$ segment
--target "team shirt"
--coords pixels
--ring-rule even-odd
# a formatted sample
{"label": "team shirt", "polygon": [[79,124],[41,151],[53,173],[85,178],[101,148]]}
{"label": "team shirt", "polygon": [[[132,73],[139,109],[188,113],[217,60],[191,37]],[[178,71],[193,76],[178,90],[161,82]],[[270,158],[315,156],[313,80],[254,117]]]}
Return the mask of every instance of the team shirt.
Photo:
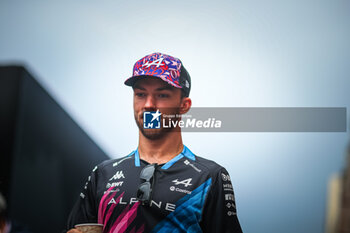
{"label": "team shirt", "polygon": [[76,224],[89,223],[104,224],[103,233],[130,232],[137,233],[150,232],[242,232],[237,216],[234,193],[229,174],[223,167],[214,162],[194,155],[185,145],[183,151],[167,163],[156,166],[153,178],[151,201],[147,206],[137,200],[137,191],[140,184],[145,181],[140,179],[140,171],[149,164],[141,159],[137,149],[127,156],[117,159],[105,161],[94,168],[85,185],[68,219],[68,229],[73,228]]}

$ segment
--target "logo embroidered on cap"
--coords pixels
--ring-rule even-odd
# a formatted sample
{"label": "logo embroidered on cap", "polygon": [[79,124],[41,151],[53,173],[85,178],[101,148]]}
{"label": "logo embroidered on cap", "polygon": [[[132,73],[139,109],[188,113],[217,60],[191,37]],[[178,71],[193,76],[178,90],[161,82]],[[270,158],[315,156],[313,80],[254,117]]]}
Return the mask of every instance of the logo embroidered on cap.
{"label": "logo embroidered on cap", "polygon": [[144,64],[141,66],[144,67],[148,68],[152,65],[156,65],[157,69],[159,66],[164,66],[164,64],[162,64],[162,61],[165,59],[162,57],[156,60],[152,61],[152,63],[148,63],[150,62],[148,61]]}

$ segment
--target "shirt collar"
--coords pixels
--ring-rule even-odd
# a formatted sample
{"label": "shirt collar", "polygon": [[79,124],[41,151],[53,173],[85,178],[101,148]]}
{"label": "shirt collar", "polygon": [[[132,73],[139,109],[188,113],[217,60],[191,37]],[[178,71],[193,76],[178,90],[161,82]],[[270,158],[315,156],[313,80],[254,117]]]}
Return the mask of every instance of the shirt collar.
{"label": "shirt collar", "polygon": [[[169,168],[179,160],[184,157],[185,157],[193,161],[195,161],[195,155],[184,145],[182,152],[166,163],[160,168],[164,169],[168,169]],[[140,166],[140,157],[139,153],[138,148],[134,151],[135,157],[135,166],[138,167]]]}

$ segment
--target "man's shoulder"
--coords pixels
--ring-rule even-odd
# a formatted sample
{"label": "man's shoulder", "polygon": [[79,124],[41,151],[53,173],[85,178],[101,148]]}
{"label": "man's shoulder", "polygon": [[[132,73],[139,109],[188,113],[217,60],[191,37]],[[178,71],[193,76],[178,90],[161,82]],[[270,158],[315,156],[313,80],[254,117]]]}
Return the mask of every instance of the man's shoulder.
{"label": "man's shoulder", "polygon": [[102,162],[95,167],[97,169],[102,170],[109,167],[116,167],[128,161],[128,160],[132,160],[133,156],[135,152],[136,151],[133,151],[127,155],[126,155],[122,157],[118,157],[120,158],[106,160]]}
{"label": "man's shoulder", "polygon": [[205,170],[213,175],[218,174],[216,173],[223,171],[221,170],[225,170],[225,168],[216,162],[212,160],[199,156],[198,157],[196,154],[194,163],[202,167],[204,167]]}
{"label": "man's shoulder", "polygon": [[183,153],[187,159],[183,162],[187,165],[191,165],[192,164],[200,167],[206,171],[209,172],[216,172],[222,169],[223,167],[219,164],[212,160],[197,155],[197,153],[193,153],[186,145]]}
{"label": "man's shoulder", "polygon": [[212,179],[213,184],[215,184],[215,187],[222,187],[222,182],[231,182],[231,179],[228,172],[225,167],[212,160],[208,159],[198,156],[196,156],[196,164],[200,164],[202,166],[206,167],[207,171],[207,173]]}

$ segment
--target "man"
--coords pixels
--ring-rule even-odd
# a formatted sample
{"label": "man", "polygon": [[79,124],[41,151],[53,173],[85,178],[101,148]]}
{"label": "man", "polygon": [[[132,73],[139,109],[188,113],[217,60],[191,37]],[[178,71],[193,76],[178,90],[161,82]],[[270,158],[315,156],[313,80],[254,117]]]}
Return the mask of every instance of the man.
{"label": "man", "polygon": [[171,116],[173,120],[178,120],[180,115],[188,112],[191,106],[191,100],[189,96],[191,85],[190,76],[179,59],[160,53],[153,53],[136,62],[133,69],[133,76],[125,81],[125,84],[132,87],[134,92],[133,99],[134,115],[136,123],[139,129],[139,141],[138,148],[127,156],[122,158],[106,161],[95,167],[69,217],[68,225],[69,233],[80,232],[72,228],[75,224],[90,223],[96,223],[103,224],[105,232],[242,232],[237,216],[233,190],[229,175],[225,169],[214,162],[195,155],[183,144],[179,126],[166,128],[144,124],[147,117],[151,116],[151,122],[158,120],[161,114]]}

